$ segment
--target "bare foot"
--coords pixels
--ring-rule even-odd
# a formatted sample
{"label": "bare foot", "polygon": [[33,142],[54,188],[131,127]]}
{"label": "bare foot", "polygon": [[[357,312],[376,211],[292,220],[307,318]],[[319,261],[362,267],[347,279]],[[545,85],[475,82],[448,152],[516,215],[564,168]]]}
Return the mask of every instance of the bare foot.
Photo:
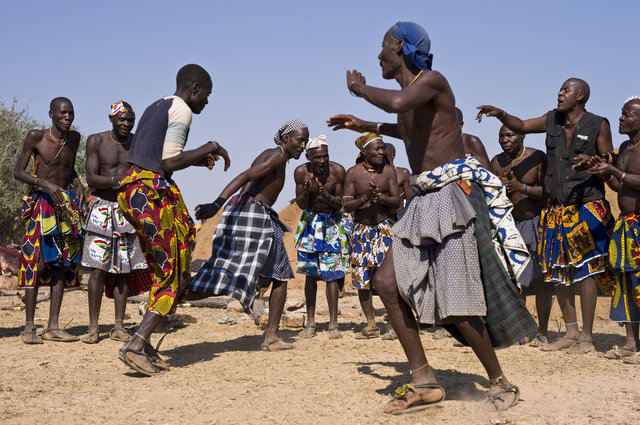
{"label": "bare foot", "polygon": [[331,327],[328,329],[329,333],[329,338],[332,339],[337,339],[342,338],[342,334],[336,325],[335,327]]}
{"label": "bare foot", "polygon": [[575,346],[578,342],[577,338],[572,338],[564,336],[557,340],[552,343],[549,343],[541,347],[541,351],[557,351],[565,349],[569,349]]}
{"label": "bare foot", "polygon": [[443,388],[436,384],[426,384],[414,385],[408,384],[397,388],[392,400],[386,404],[383,410],[386,413],[397,415],[423,410],[444,400],[445,396],[445,392]]}
{"label": "bare foot", "polygon": [[293,345],[285,342],[280,339],[276,339],[270,342],[264,341],[261,347],[263,351],[268,351],[272,352],[279,351],[289,350],[293,348]]}
{"label": "bare foot", "polygon": [[152,347],[150,343],[147,342],[144,347],[144,351],[147,356],[154,366],[162,370],[170,370],[171,367],[169,363],[160,357],[159,353]]}
{"label": "bare foot", "polygon": [[310,324],[297,334],[303,338],[311,338],[315,336],[316,336],[316,328],[315,324]]}
{"label": "bare foot", "polygon": [[627,346],[620,347],[614,344],[613,348],[604,353],[603,357],[609,359],[618,359],[626,357],[630,357],[634,356],[635,352],[635,347],[625,347]]}

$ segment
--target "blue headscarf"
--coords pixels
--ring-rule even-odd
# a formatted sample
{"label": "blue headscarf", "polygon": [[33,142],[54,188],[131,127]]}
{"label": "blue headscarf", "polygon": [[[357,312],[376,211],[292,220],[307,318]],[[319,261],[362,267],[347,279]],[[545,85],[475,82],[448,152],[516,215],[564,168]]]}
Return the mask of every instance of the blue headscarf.
{"label": "blue headscarf", "polygon": [[430,39],[427,32],[418,24],[411,22],[398,22],[388,30],[389,34],[396,39],[404,41],[403,50],[404,56],[409,64],[421,70],[431,70],[433,54],[429,53],[430,49]]}

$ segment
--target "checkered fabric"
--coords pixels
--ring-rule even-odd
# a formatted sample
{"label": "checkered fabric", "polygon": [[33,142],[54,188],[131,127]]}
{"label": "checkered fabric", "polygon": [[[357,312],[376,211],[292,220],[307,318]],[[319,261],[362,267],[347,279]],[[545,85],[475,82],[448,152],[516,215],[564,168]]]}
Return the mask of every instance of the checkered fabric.
{"label": "checkered fabric", "polygon": [[267,260],[274,237],[274,232],[269,214],[263,205],[256,202],[254,198],[244,195],[233,197],[226,205],[212,241],[212,257],[205,262],[197,274],[191,281],[189,291],[199,293],[205,293],[215,295],[227,295],[238,300],[246,307],[251,307],[255,297],[259,274]]}

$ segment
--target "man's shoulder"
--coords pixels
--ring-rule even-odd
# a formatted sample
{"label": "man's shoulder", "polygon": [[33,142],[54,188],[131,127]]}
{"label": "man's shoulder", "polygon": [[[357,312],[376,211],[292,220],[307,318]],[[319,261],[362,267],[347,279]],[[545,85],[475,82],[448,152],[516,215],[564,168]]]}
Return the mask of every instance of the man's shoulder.
{"label": "man's shoulder", "polygon": [[90,142],[96,143],[101,141],[105,139],[110,132],[112,130],[108,130],[102,132],[89,135],[87,139],[87,143],[92,143]]}
{"label": "man's shoulder", "polygon": [[26,140],[34,141],[38,141],[43,138],[45,134],[45,130],[43,129],[32,129],[27,133]]}
{"label": "man's shoulder", "polygon": [[329,161],[330,168],[332,173],[334,172],[336,173],[340,173],[344,174],[345,173],[345,169],[342,165],[338,163],[333,161]]}

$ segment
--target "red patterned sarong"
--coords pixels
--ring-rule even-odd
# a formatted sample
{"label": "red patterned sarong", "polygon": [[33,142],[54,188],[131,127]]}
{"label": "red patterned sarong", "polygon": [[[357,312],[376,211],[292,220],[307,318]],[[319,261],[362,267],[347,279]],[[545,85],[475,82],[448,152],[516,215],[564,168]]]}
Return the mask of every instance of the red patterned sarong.
{"label": "red patterned sarong", "polygon": [[154,274],[148,302],[148,310],[163,316],[172,313],[176,310],[179,285],[179,274],[189,272],[191,257],[190,244],[195,241],[195,227],[176,184],[157,173],[132,166],[121,181],[121,189],[118,193],[118,204],[125,217],[135,228],[148,264],[152,269]]}
{"label": "red patterned sarong", "polygon": [[[36,287],[42,285],[51,285],[52,277],[51,267],[65,267],[65,285],[70,287],[79,285],[79,277],[76,271],[77,263],[81,262],[82,234],[82,212],[78,204],[78,199],[74,190],[70,189],[63,193],[65,204],[60,207],[56,206],[48,193],[42,189],[36,188],[30,192],[24,203],[21,216],[25,223],[25,232],[21,251],[22,255],[20,264],[19,287]],[[39,269],[44,264],[43,270]]]}

